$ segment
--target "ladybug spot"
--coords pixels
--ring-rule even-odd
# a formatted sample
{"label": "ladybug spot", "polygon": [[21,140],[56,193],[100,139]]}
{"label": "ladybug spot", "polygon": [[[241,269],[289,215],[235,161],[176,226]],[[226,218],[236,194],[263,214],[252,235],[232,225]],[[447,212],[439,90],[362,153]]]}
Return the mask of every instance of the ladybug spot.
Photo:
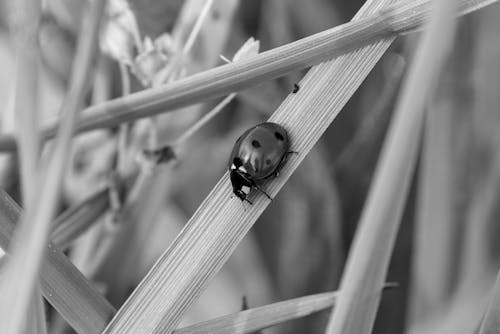
{"label": "ladybug spot", "polygon": [[278,139],[280,141],[284,141],[284,137],[281,133],[277,132],[274,133],[274,134],[277,140]]}
{"label": "ladybug spot", "polygon": [[235,157],[233,160],[233,163],[236,168],[237,168],[243,165],[242,161],[239,157]]}
{"label": "ladybug spot", "polygon": [[258,142],[260,141],[254,140],[253,139],[251,143],[254,148],[260,148],[261,146],[262,145]]}
{"label": "ladybug spot", "polygon": [[266,164],[269,165],[272,163],[271,159],[266,159]]}

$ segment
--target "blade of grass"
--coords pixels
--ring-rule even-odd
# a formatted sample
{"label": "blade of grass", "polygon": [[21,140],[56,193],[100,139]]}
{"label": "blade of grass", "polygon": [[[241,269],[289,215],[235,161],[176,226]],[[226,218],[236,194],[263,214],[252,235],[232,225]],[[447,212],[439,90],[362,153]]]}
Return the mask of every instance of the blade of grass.
{"label": "blade of grass", "polygon": [[189,128],[180,136],[176,139],[172,146],[179,146],[186,142],[190,138],[219,113],[226,106],[233,100],[237,93],[232,93],[226,97],[212,109],[208,113],[204,115],[194,124]]}
{"label": "blade of grass", "polygon": [[20,333],[26,313],[42,262],[50,228],[50,224],[58,199],[58,195],[61,182],[68,159],[76,112],[81,107],[89,78],[90,68],[96,49],[99,28],[105,5],[105,0],[99,0],[91,3],[88,17],[81,30],[77,53],[73,68],[73,73],[69,91],[62,107],[63,118],[53,152],[47,165],[43,167],[33,195],[38,201],[33,203],[33,207],[29,207],[18,228],[11,249],[11,256],[4,273],[4,280],[0,285],[2,297],[0,301],[0,332],[12,334]]}
{"label": "blade of grass", "polygon": [[205,18],[208,15],[209,11],[213,4],[213,0],[206,0],[201,12],[183,48],[182,53],[185,55],[189,54],[200,31]]}
{"label": "blade of grass", "polygon": [[45,307],[44,300],[40,292],[40,287],[38,283],[37,285],[34,297],[32,309],[34,310],[35,314],[34,313],[36,328],[34,333],[39,334],[47,334],[47,327],[46,312]]}
{"label": "blade of grass", "polygon": [[[270,202],[263,196],[252,197],[253,205],[245,209],[238,199],[230,199],[231,189],[227,172],[218,183],[170,247],[160,258],[110,323],[104,333],[132,333],[136,334],[149,333],[167,333],[174,329],[186,310],[200,294],[221,267],[256,220]],[[300,153],[293,156],[284,167],[279,178],[271,181],[266,186],[266,191],[273,196],[277,193],[307,153],[320,137],[392,42],[391,38],[354,52],[346,56],[315,66],[300,83],[300,91],[289,95],[270,120],[282,124],[290,133],[293,150]],[[373,11],[382,7],[387,1],[378,2],[370,6]]]}
{"label": "blade of grass", "polygon": [[492,290],[490,303],[489,304],[483,319],[482,319],[479,331],[479,334],[494,334],[500,332],[500,271],[494,286]]}
{"label": "blade of grass", "polygon": [[[88,333],[99,334],[116,311],[114,309],[57,247],[49,243],[46,250],[47,255],[44,263],[41,268],[40,277],[40,285],[43,294],[48,301],[78,333]],[[12,198],[4,191],[0,189],[0,247],[7,250],[13,236],[15,227],[21,216],[21,210]]]}
{"label": "blade of grass", "polygon": [[109,207],[109,189],[106,188],[95,193],[81,203],[70,208],[57,217],[53,224],[55,227],[50,237],[51,241],[61,249],[66,249],[72,242],[92,225]]}
{"label": "blade of grass", "polygon": [[490,242],[491,226],[496,210],[500,193],[500,136],[496,135],[494,146],[496,150],[490,169],[485,178],[486,181],[478,189],[467,212],[467,222],[466,229],[464,233],[466,237],[462,244],[463,251],[458,275],[460,279],[457,289],[466,291],[477,285],[480,280],[489,277],[495,277],[495,273],[489,260],[490,249],[486,246]]}
{"label": "blade of grass", "polygon": [[[146,90],[100,104],[83,110],[76,127],[78,132],[110,127],[142,118],[171,111],[189,105],[201,102],[209,98],[216,98],[286,74],[346,53],[389,36],[394,37],[398,34],[418,27],[427,19],[430,12],[430,0],[408,0],[365,18],[351,22],[265,52],[244,61],[225,65],[179,80],[161,87]],[[461,0],[459,15],[464,15],[496,2],[498,0]],[[0,137],[0,151],[10,151],[16,149],[12,136],[4,135]],[[57,122],[44,128],[42,137],[46,140],[55,136]]]}
{"label": "blade of grass", "polygon": [[[155,78],[151,87],[157,87],[170,81],[173,81],[173,78],[177,77],[183,69],[182,63],[189,54],[194,44],[200,33],[203,24],[213,5],[214,1],[212,0],[206,0],[201,9],[184,45],[181,51],[174,55],[171,61],[171,64],[162,69]],[[181,15],[176,24],[183,24],[182,15]],[[189,6],[190,2],[185,2],[184,5],[185,6]],[[182,9],[186,11],[185,7]]]}
{"label": "blade of grass", "polygon": [[[242,311],[213,319],[175,330],[173,334],[199,334],[203,333],[218,334],[238,334],[251,333],[257,331],[288,321],[304,317],[334,306],[338,297],[338,292],[334,291],[306,296],[275,303]],[[384,290],[398,287],[396,283],[388,283],[384,286]]]}
{"label": "blade of grass", "polygon": [[338,296],[338,292],[331,292],[302,297],[254,308],[220,317],[196,324],[175,330],[172,334],[239,334],[250,333],[291,320],[301,318],[330,307],[334,306]]}
{"label": "blade of grass", "polygon": [[348,168],[352,168],[352,164],[355,164],[358,159],[360,152],[358,148],[364,146],[371,147],[373,140],[377,135],[374,131],[384,131],[383,125],[384,119],[388,119],[389,115],[383,115],[388,113],[388,109],[391,105],[391,101],[395,98],[402,81],[403,76],[406,69],[406,62],[399,55],[394,64],[391,68],[391,72],[386,80],[383,88],[373,106],[370,114],[363,118],[362,122],[354,135],[352,140],[345,146],[339,154],[334,164],[340,166],[344,165]]}
{"label": "blade of grass", "polygon": [[498,130],[498,113],[496,112],[499,102],[498,88],[500,84],[500,78],[497,74],[497,67],[491,67],[500,55],[500,48],[498,44],[491,44],[491,37],[497,30],[499,26],[498,16],[500,8],[497,6],[489,11],[480,14],[475,26],[477,31],[473,35],[474,39],[473,72],[470,79],[474,81],[473,97],[473,104],[467,114],[468,125],[471,130],[469,137],[471,148],[465,157],[471,160],[467,166],[470,175],[466,217],[466,223],[464,227],[464,238],[461,247],[461,257],[459,267],[460,286],[464,289],[474,285],[477,280],[486,276],[497,277],[497,262],[491,260],[492,249],[496,249],[497,238],[493,237],[496,233],[496,219],[500,194],[500,134]]}
{"label": "blade of grass", "polygon": [[46,320],[44,303],[42,295],[40,293],[40,288],[41,287],[37,286],[33,295],[33,299],[30,305],[26,322],[27,329],[25,329],[25,334],[46,334],[47,332]]}
{"label": "blade of grass", "polygon": [[14,15],[16,19],[12,28],[15,38],[16,54],[17,58],[16,67],[15,94],[14,102],[15,114],[16,132],[18,135],[21,176],[21,183],[24,204],[28,203],[28,194],[34,194],[33,188],[36,183],[36,175],[38,163],[39,152],[38,87],[39,82],[38,77],[39,50],[38,43],[38,32],[41,8],[39,0],[21,0],[15,2]]}
{"label": "blade of grass", "polygon": [[415,167],[424,115],[425,104],[432,92],[452,43],[455,23],[454,15],[456,0],[440,0],[434,9],[430,23],[423,37],[411,66],[384,145],[383,150],[374,178],[373,185],[370,190],[351,249],[341,283],[338,304],[330,319],[326,333],[361,334],[371,333],[380,298],[372,292],[380,290],[385,279],[405,202]]}
{"label": "blade of grass", "polygon": [[418,181],[418,193],[414,241],[415,245],[412,264],[413,287],[411,292],[412,298],[412,323],[423,321],[423,313],[433,314],[448,303],[450,299],[455,274],[454,269],[457,254],[453,246],[458,228],[454,214],[453,185],[454,168],[453,149],[456,143],[453,142],[453,120],[458,107],[447,94],[438,94],[437,100],[430,102],[425,116],[423,145],[421,154]]}
{"label": "blade of grass", "polygon": [[[22,197],[26,207],[32,206],[35,185],[37,181],[37,170],[40,151],[38,105],[38,88],[39,58],[40,52],[38,42],[38,34],[41,10],[40,0],[22,0],[14,2],[14,22],[12,28],[14,34],[17,59],[16,64],[16,78],[14,104],[17,139],[20,147],[19,151]],[[37,284],[32,295],[25,331],[33,333],[46,334],[46,321],[44,304]]]}
{"label": "blade of grass", "polygon": [[[183,144],[219,113],[222,110],[236,97],[237,93],[232,93],[226,97],[207,113],[203,116],[191,126],[174,141],[172,145],[173,147],[177,147]],[[260,42],[250,38],[242,46],[235,54],[232,61],[239,61],[247,57],[257,54],[260,46]]]}

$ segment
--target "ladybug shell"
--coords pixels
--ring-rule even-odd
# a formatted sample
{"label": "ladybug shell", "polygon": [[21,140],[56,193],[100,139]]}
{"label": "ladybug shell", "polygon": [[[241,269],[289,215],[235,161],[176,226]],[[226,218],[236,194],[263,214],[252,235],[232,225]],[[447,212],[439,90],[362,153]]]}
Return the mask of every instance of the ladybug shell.
{"label": "ladybug shell", "polygon": [[[254,181],[258,181],[273,176],[278,172],[290,146],[290,142],[286,130],[281,126],[275,123],[270,122],[266,122],[257,125],[251,128],[241,135],[237,140],[232,151],[228,164],[229,170],[234,165],[242,165],[246,171],[248,176]],[[234,162],[239,159],[239,164]]]}

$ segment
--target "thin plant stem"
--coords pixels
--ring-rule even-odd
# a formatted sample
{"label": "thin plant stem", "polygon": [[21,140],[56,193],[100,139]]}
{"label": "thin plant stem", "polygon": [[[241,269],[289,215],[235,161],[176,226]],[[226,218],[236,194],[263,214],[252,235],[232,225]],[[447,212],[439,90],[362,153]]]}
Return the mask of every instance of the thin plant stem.
{"label": "thin plant stem", "polygon": [[14,109],[16,129],[20,150],[21,181],[23,200],[25,207],[31,206],[28,194],[34,194],[33,188],[37,181],[37,169],[40,149],[39,130],[38,78],[39,64],[38,28],[40,19],[40,0],[21,0],[16,2],[14,17],[18,19],[13,25],[17,55],[15,88]]}
{"label": "thin plant stem", "polygon": [[201,30],[202,25],[210,10],[213,4],[213,0],[206,0],[206,1],[199,16],[198,17],[196,22],[184,46],[182,51],[183,55],[188,55],[191,50],[198,35]]}
{"label": "thin plant stem", "polygon": [[[117,152],[118,156],[117,160],[117,170],[119,174],[125,172],[126,164],[128,158],[127,151],[128,153],[128,148],[130,129],[130,123],[125,123],[120,125],[118,132],[117,145]],[[122,86],[122,96],[128,96],[131,92],[131,85],[130,74],[127,67],[123,62],[119,64],[120,71],[120,75]]]}
{"label": "thin plant stem", "polygon": [[50,238],[52,242],[62,249],[66,249],[75,239],[86,231],[106,212],[109,207],[109,189],[105,189],[99,190],[81,203],[69,208],[58,217],[56,219],[53,224],[54,228]]}
{"label": "thin plant stem", "polygon": [[158,87],[166,83],[174,81],[183,75],[182,70],[182,66],[183,58],[187,57],[193,46],[201,30],[202,25],[208,14],[213,4],[213,0],[206,0],[206,1],[195,23],[181,52],[173,56],[173,57],[169,65],[160,72],[155,79],[153,87]]}
{"label": "thin plant stem", "polygon": [[207,333],[230,334],[238,334],[253,333],[271,326],[295,319],[301,318],[314,313],[334,306],[339,294],[335,291],[292,299],[242,311],[237,313],[227,315],[182,328],[174,330],[172,334],[198,334]]}
{"label": "thin plant stem", "polygon": [[[38,96],[40,52],[38,42],[38,36],[41,8],[40,0],[21,0],[15,2],[15,16],[16,20],[13,24],[17,57],[16,66],[16,71],[14,107],[15,120],[20,150],[19,154],[20,158],[21,182],[22,196],[25,207],[32,207],[35,193],[34,188],[37,182],[38,165],[40,146],[39,111]],[[39,334],[46,334],[45,306],[37,284],[36,284],[29,309],[29,314],[33,316],[27,319],[27,330]]]}
{"label": "thin plant stem", "polygon": [[232,93],[225,98],[212,109],[201,118],[176,139],[172,145],[172,146],[177,147],[183,144],[204,126],[220,112],[226,106],[236,97],[237,93]]}

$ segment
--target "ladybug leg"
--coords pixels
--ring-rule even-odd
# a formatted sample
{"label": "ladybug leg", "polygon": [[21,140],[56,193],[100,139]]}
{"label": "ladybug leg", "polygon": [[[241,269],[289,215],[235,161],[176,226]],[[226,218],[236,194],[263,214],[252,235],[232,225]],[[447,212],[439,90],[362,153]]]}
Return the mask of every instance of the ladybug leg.
{"label": "ladybug leg", "polygon": [[255,184],[254,183],[254,187],[262,193],[270,200],[272,200],[272,197],[266,192],[261,188]]}

